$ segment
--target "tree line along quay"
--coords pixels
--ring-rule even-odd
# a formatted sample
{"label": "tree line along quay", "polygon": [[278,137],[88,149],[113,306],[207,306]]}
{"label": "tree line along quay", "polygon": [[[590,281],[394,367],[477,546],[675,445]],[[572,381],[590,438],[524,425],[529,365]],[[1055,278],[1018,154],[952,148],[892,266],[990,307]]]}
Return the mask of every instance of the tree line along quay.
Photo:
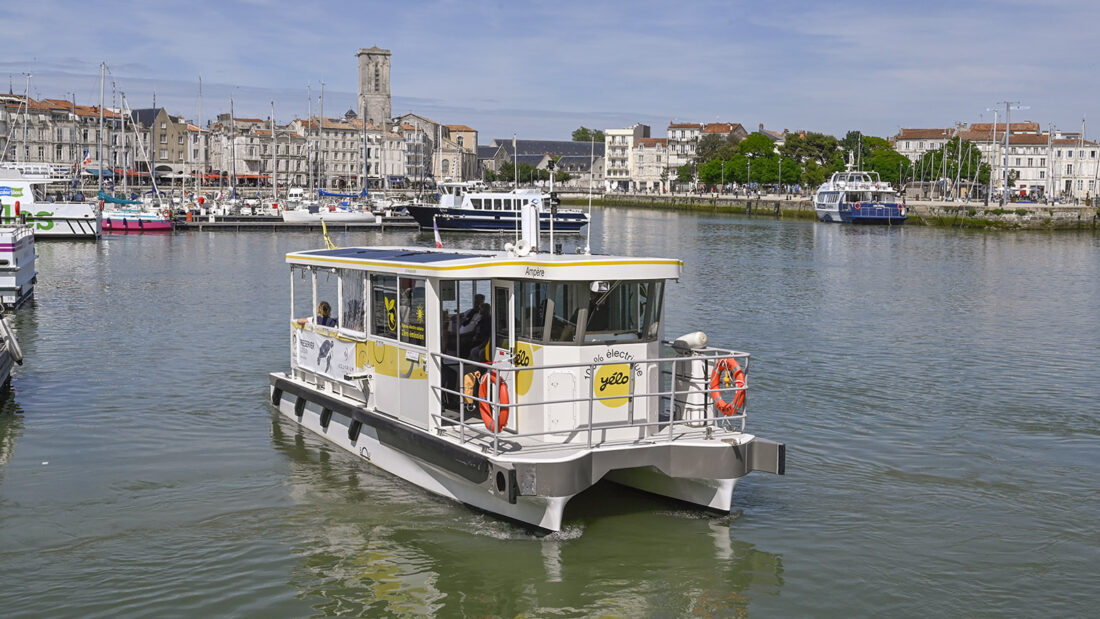
{"label": "tree line along quay", "polygon": [[[1080,230],[1100,230],[1100,208],[1081,205],[1011,203],[1001,206],[993,202],[987,205],[980,202],[947,202],[906,200],[907,225],[991,229]],[[708,193],[618,193],[596,194],[591,197],[593,205],[694,211],[720,214],[817,220],[811,197],[786,194],[771,194],[747,195],[735,192],[721,193],[716,191]],[[564,205],[583,206],[589,204],[589,194],[574,192],[560,194]]]}

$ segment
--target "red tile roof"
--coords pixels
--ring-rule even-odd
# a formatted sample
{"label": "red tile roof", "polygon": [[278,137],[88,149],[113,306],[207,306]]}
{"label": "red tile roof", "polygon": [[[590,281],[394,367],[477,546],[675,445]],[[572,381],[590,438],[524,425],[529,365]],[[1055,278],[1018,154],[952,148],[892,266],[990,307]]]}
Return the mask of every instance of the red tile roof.
{"label": "red tile roof", "polygon": [[930,129],[908,128],[902,128],[899,132],[895,139],[948,139],[953,136],[953,131],[949,129]]}
{"label": "red tile roof", "polygon": [[733,132],[742,127],[739,123],[708,123],[703,128],[702,133],[709,133],[728,134]]}
{"label": "red tile roof", "polygon": [[644,147],[648,147],[667,146],[667,138],[640,138],[638,141],[638,145]]}
{"label": "red tile roof", "polygon": [[445,125],[449,130],[454,131],[477,131],[472,128],[465,125],[458,124],[460,125]]}

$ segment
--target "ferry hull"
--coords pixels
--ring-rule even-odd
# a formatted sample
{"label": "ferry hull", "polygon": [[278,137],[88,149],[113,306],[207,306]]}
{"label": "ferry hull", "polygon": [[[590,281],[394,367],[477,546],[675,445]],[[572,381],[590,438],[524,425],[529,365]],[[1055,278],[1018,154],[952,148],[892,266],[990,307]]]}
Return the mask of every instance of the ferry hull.
{"label": "ferry hull", "polygon": [[37,212],[27,214],[26,223],[33,227],[35,238],[58,239],[98,239],[102,232],[102,222],[98,208],[94,203],[72,203],[68,204],[46,203],[35,203],[32,208]]}
{"label": "ferry hull", "polygon": [[564,508],[572,497],[604,479],[713,510],[729,512],[736,479],[756,470],[784,474],[785,446],[747,434],[731,440],[689,439],[672,445],[647,442],[590,449],[569,449],[546,459],[495,457],[451,440],[368,410],[352,400],[319,390],[313,385],[283,373],[270,374],[270,398],[281,414],[332,443],[423,489],[507,518],[552,531],[560,530]]}
{"label": "ferry hull", "polygon": [[[410,205],[405,208],[422,229],[431,230],[435,226],[442,231],[494,232],[505,231],[514,231],[519,225],[519,213],[515,211],[480,211],[469,209],[443,208],[434,206]],[[585,213],[559,213],[553,219],[553,228],[555,232],[578,232],[588,223]],[[551,214],[543,212],[539,214],[540,230],[547,232],[551,229]]]}
{"label": "ferry hull", "polygon": [[[431,492],[471,506],[550,531],[560,531],[564,507],[574,494],[554,496],[519,496],[515,470],[491,459],[457,447],[452,444],[389,419],[369,413],[363,409],[353,410],[350,402],[336,403],[330,395],[316,392],[304,383],[291,380],[281,373],[271,374],[271,399],[281,414],[342,449],[394,475]],[[325,411],[329,411],[327,424],[322,423]],[[359,423],[357,433],[352,426]]]}

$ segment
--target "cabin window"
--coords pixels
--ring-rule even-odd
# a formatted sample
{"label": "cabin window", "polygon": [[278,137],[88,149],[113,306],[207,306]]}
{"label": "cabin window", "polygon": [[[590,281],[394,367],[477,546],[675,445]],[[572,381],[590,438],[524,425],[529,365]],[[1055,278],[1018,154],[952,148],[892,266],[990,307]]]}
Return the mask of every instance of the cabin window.
{"label": "cabin window", "polygon": [[515,306],[515,334],[518,339],[534,342],[542,342],[548,302],[550,294],[550,286],[548,282],[522,281],[516,283]]}
{"label": "cabin window", "polygon": [[472,198],[471,201],[471,206],[475,209],[481,209],[482,207],[482,199],[480,198]]}
{"label": "cabin window", "polygon": [[400,287],[400,299],[398,308],[400,317],[400,341],[419,346],[425,346],[425,279],[400,277],[399,281]]}
{"label": "cabin window", "polygon": [[394,339],[397,339],[398,314],[397,303],[397,276],[374,274],[371,277],[371,289],[372,295],[371,314],[372,334],[378,336]]}
{"label": "cabin window", "polygon": [[471,349],[485,337],[486,329],[478,327],[482,318],[482,307],[489,297],[490,285],[489,280],[458,280],[456,281],[441,281],[440,286],[440,325],[441,349],[444,354],[461,357],[468,357]]}
{"label": "cabin window", "polygon": [[606,293],[590,292],[586,312],[584,328],[584,343],[602,343],[648,341],[656,338],[664,282],[639,282],[613,281]]}
{"label": "cabin window", "polygon": [[552,297],[552,317],[549,336],[550,342],[571,343],[575,341],[578,330],[577,321],[583,306],[588,303],[589,293],[588,283],[584,282],[573,282],[554,285]]}
{"label": "cabin window", "polygon": [[341,308],[340,315],[342,319],[339,323],[342,328],[361,333],[365,332],[364,325],[365,307],[364,303],[365,293],[365,276],[363,272],[354,270],[341,270]]}

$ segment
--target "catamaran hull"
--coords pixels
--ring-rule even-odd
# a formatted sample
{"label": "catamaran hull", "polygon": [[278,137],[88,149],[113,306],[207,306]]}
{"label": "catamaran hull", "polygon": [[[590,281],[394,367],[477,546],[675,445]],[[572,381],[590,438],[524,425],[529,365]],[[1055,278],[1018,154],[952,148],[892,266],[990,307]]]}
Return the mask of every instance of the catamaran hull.
{"label": "catamaran hull", "polygon": [[677,444],[646,443],[586,450],[577,448],[564,457],[515,460],[490,456],[359,406],[353,402],[283,373],[270,374],[270,398],[280,413],[323,438],[393,474],[427,490],[495,514],[552,531],[560,530],[564,508],[570,499],[605,477],[615,482],[715,510],[729,512],[735,480],[753,470],[784,474],[785,446],[745,434],[734,440],[687,440]]}
{"label": "catamaran hull", "polygon": [[[444,231],[493,232],[514,231],[518,226],[519,211],[502,211],[447,208],[432,206],[409,205],[405,208],[422,229],[431,230],[435,226]],[[553,228],[555,232],[579,232],[588,222],[586,214],[580,212],[574,213],[559,213],[553,219]],[[551,228],[551,214],[547,212],[539,212],[540,230],[548,232]]]}
{"label": "catamaran hull", "polygon": [[495,514],[551,531],[560,531],[564,508],[573,495],[551,496],[519,496],[515,472],[492,460],[393,421],[361,411],[357,414],[333,403],[327,394],[316,393],[305,384],[287,379],[284,374],[272,374],[271,397],[281,414],[333,444],[394,475],[431,492]]}

